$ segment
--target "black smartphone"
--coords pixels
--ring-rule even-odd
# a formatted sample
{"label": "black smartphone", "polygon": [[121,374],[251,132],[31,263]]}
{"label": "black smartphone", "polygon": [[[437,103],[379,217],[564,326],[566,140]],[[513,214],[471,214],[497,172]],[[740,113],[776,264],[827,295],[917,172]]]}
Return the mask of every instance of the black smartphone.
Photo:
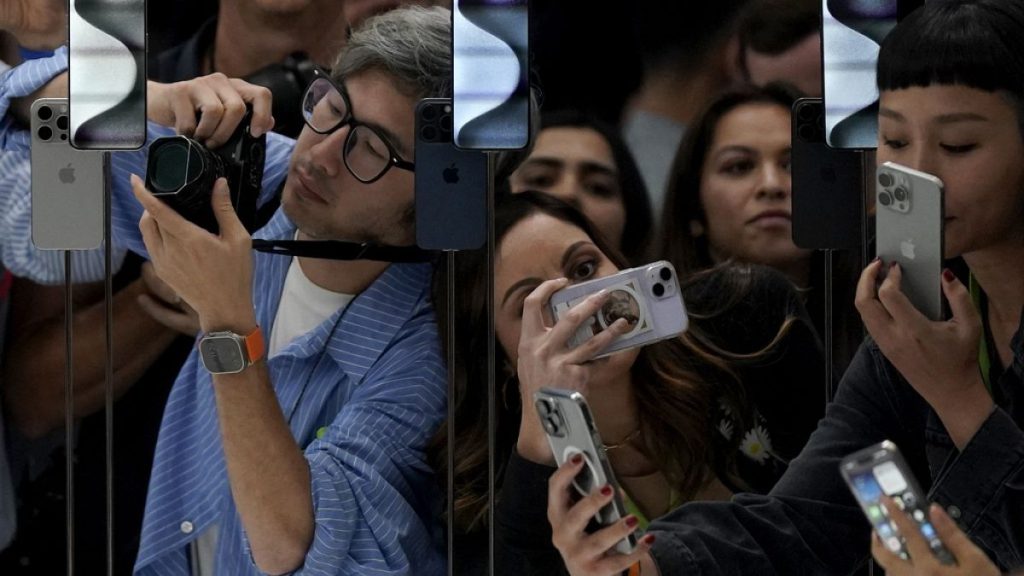
{"label": "black smartphone", "polygon": [[904,539],[890,519],[890,512],[881,501],[883,494],[891,498],[894,504],[914,519],[922,536],[928,543],[932,553],[942,564],[953,565],[957,562],[938,537],[928,515],[928,501],[909,468],[893,441],[884,441],[845,457],[840,464],[840,472],[874,530],[887,548],[904,559],[909,558]]}
{"label": "black smartphone", "polygon": [[822,0],[822,50],[826,135],[826,143],[834,148],[849,149],[869,149],[877,147],[877,133],[878,93],[876,79],[876,68],[879,49],[884,38],[896,25],[899,19],[923,4],[924,0]]}
{"label": "black smartphone", "polygon": [[146,35],[146,0],[69,0],[69,68],[70,142],[75,148],[93,150],[139,149],[146,141]]}
{"label": "black smartphone", "polygon": [[863,166],[863,153],[855,150],[833,149],[826,144],[825,137],[824,105],[821,98],[801,98],[794,103],[792,118],[792,154],[791,161],[792,225],[793,241],[799,247],[807,249],[856,249],[861,247],[865,208]]}
{"label": "black smartphone", "polygon": [[530,133],[529,45],[528,41],[529,15],[528,0],[454,0],[452,13],[453,55],[453,102],[454,142],[459,148],[481,150],[520,149],[528,146]]}
{"label": "black smartphone", "polygon": [[487,228],[487,159],[484,152],[475,150],[461,150],[453,144],[452,101],[444,98],[428,98],[420,101],[415,112],[415,154],[416,160],[415,183],[415,216],[417,245],[424,249],[439,250],[463,250],[479,248],[485,243]]}

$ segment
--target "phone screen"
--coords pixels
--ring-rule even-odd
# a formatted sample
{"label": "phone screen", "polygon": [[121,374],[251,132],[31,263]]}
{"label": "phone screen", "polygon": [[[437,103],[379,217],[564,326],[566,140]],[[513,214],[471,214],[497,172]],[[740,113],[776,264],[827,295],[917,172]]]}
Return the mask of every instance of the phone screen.
{"label": "phone screen", "polygon": [[922,500],[912,487],[896,463],[890,460],[878,463],[867,469],[850,475],[850,483],[855,495],[873,528],[887,548],[904,559],[908,557],[904,544],[895,526],[889,518],[889,512],[880,500],[883,495],[889,496],[900,509],[908,513],[918,525],[922,536],[926,539],[933,553],[941,560],[948,559],[948,563],[952,561],[952,557],[944,547],[926,513],[928,502]]}
{"label": "phone screen", "polygon": [[70,141],[75,148],[97,150],[138,149],[146,142],[146,96],[145,49],[146,45],[145,0],[71,0],[69,7],[69,101]]}
{"label": "phone screen", "polygon": [[877,144],[877,129],[878,93],[876,81],[876,66],[881,42],[896,24],[899,11],[897,0],[822,0],[822,37],[826,137],[828,145],[835,148],[854,149],[876,148]]}
{"label": "phone screen", "polygon": [[456,0],[453,7],[453,120],[455,145],[461,148],[483,150],[518,149],[527,146],[529,138],[528,22],[528,0]]}

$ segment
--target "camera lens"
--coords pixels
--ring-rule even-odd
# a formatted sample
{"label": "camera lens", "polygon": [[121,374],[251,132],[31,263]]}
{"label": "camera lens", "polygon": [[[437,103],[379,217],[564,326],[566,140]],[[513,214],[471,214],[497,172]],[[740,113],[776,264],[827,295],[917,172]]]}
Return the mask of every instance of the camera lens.
{"label": "camera lens", "polygon": [[421,119],[428,121],[432,121],[437,118],[438,112],[437,107],[433,105],[428,104],[422,108],[421,115]]}
{"label": "camera lens", "polygon": [[811,106],[805,106],[800,107],[798,115],[800,119],[805,120],[809,120],[813,118],[815,114],[815,109]]}
{"label": "camera lens", "polygon": [[665,293],[665,288],[663,284],[659,283],[655,283],[652,287],[652,293],[657,297],[662,297]]}
{"label": "camera lens", "polygon": [[53,132],[51,128],[47,126],[41,126],[38,131],[38,138],[43,141],[48,141],[53,137]]}
{"label": "camera lens", "polygon": [[658,272],[662,280],[667,281],[672,278],[672,273],[670,269],[666,267],[667,268],[663,268]]}
{"label": "camera lens", "polygon": [[37,117],[41,120],[45,121],[50,119],[53,113],[52,109],[48,106],[41,106],[37,111]]}
{"label": "camera lens", "polygon": [[803,124],[798,127],[798,134],[801,139],[806,142],[813,142],[817,131],[813,125],[809,124]]}
{"label": "camera lens", "polygon": [[173,138],[167,140],[151,151],[151,174],[150,179],[155,192],[176,192],[195,180],[202,173],[203,163],[200,153],[183,138]]}
{"label": "camera lens", "polygon": [[893,178],[891,174],[883,172],[878,175],[878,180],[880,184],[884,187],[888,187],[892,186],[893,182]]}
{"label": "camera lens", "polygon": [[892,198],[889,193],[884,192],[879,195],[878,201],[884,206],[890,206],[892,203]]}
{"label": "camera lens", "polygon": [[436,141],[438,135],[436,127],[431,126],[424,126],[421,130],[421,139],[427,142],[431,142]]}
{"label": "camera lens", "polygon": [[57,127],[61,130],[68,130],[68,116],[59,116],[56,121]]}
{"label": "camera lens", "polygon": [[901,186],[894,189],[894,196],[897,201],[902,202],[907,199],[907,190]]}
{"label": "camera lens", "polygon": [[452,127],[452,117],[449,115],[445,115],[441,117],[441,126],[442,130],[447,131],[451,131]]}

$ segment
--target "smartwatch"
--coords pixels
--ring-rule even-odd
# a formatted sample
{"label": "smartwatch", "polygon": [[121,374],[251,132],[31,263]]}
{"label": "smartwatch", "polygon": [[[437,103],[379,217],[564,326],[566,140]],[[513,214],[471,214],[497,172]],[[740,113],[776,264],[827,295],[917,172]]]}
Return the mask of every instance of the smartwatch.
{"label": "smartwatch", "polygon": [[265,355],[265,345],[261,330],[258,326],[253,332],[245,336],[228,331],[211,332],[201,338],[198,345],[201,360],[204,368],[212,374],[229,374],[238,373],[260,360]]}

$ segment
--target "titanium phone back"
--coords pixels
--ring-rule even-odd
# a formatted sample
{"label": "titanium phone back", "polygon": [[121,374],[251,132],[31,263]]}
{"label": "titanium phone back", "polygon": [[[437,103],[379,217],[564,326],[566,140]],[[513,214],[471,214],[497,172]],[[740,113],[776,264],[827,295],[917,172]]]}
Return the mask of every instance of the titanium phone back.
{"label": "titanium phone back", "polygon": [[[614,499],[599,511],[596,520],[602,527],[610,525],[627,516],[627,511],[621,498],[618,484],[606,455],[605,449],[585,399],[579,392],[550,388],[543,388],[534,394],[535,407],[553,452],[556,462],[560,466],[578,453],[583,454],[585,463],[583,470],[574,480],[574,486],[581,496],[590,494],[606,484],[611,485],[615,491]],[[616,550],[623,554],[629,554],[637,545],[636,536],[632,534],[617,543]]]}
{"label": "titanium phone back", "polygon": [[889,511],[880,501],[883,495],[890,497],[896,505],[914,519],[922,535],[928,543],[932,553],[942,564],[955,565],[955,559],[938,537],[928,515],[928,501],[925,493],[918,484],[906,462],[893,442],[887,440],[849,455],[840,462],[840,472],[872,527],[889,550],[905,559],[909,558],[904,539],[890,520]]}
{"label": "titanium phone back", "polygon": [[792,231],[794,243],[799,247],[807,249],[858,249],[862,244],[864,216],[864,203],[862,155],[859,151],[834,149],[826,145],[824,129],[824,107],[821,98],[801,98],[794,103],[792,118]]}
{"label": "titanium phone back", "polygon": [[457,149],[453,142],[451,100],[442,98],[422,99],[415,110],[416,131],[415,150],[416,158],[415,193],[416,242],[419,247],[432,250],[463,250],[480,248],[486,240],[487,226],[487,157],[482,151]]}
{"label": "titanium phone back", "polygon": [[75,148],[94,150],[138,149],[146,142],[146,43],[145,0],[69,0],[69,65],[70,141]]}
{"label": "titanium phone back", "polygon": [[943,316],[943,303],[940,277],[943,267],[944,243],[943,233],[944,215],[943,184],[937,177],[887,161],[877,169],[876,212],[876,254],[887,266],[892,262],[898,262],[902,270],[901,289],[919,311],[932,320],[941,320]]}
{"label": "titanium phone back", "polygon": [[47,250],[81,250],[94,249],[102,243],[104,225],[104,198],[107,169],[106,152],[77,150],[70,145],[68,130],[68,100],[63,98],[37,99],[31,107],[31,163],[32,239],[37,248]]}

